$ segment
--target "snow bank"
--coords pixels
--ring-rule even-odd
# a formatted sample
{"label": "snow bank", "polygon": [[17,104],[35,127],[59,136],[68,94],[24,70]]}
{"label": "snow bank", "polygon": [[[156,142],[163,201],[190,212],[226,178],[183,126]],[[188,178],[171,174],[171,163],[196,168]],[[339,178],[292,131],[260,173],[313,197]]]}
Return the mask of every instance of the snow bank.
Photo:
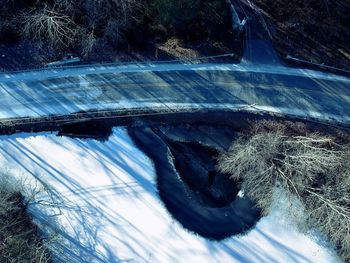
{"label": "snow bank", "polygon": [[316,262],[321,263],[338,262],[333,252],[317,244],[313,239],[298,232],[295,227],[282,221],[279,213],[273,213],[261,219],[254,229],[245,236],[229,238],[221,242],[213,242],[194,235],[182,228],[179,223],[173,220],[158,197],[155,182],[155,172],[151,161],[136,148],[123,128],[116,128],[107,142],[59,137],[49,133],[31,134],[20,134],[0,137],[0,166],[5,167],[18,176],[33,176],[52,190],[37,195],[30,205],[31,212],[44,231],[58,231],[59,239],[52,244],[57,260],[64,262],[163,262]]}

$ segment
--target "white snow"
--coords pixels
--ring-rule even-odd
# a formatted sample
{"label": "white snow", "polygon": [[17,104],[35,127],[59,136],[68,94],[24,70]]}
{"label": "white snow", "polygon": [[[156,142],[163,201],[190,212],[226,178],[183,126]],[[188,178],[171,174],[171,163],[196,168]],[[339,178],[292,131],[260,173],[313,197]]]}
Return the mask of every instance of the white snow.
{"label": "white snow", "polygon": [[46,233],[53,229],[59,232],[59,239],[52,244],[58,259],[64,262],[152,262],[221,262],[311,262],[324,263],[337,262],[337,258],[332,251],[316,243],[314,239],[298,232],[294,226],[281,219],[281,214],[276,211],[261,219],[253,230],[246,235],[229,238],[221,242],[212,242],[188,232],[176,221],[171,216],[163,205],[157,194],[155,172],[151,161],[134,146],[126,131],[122,128],[115,128],[111,137],[106,143],[88,139],[84,140],[60,137],[50,133],[30,134],[19,134],[0,137],[0,168],[6,169],[19,178],[27,176],[36,178],[52,189],[50,194],[44,192],[36,196],[30,205],[30,211]]}
{"label": "white snow", "polygon": [[243,198],[244,196],[244,190],[240,190],[237,195],[238,197]]}

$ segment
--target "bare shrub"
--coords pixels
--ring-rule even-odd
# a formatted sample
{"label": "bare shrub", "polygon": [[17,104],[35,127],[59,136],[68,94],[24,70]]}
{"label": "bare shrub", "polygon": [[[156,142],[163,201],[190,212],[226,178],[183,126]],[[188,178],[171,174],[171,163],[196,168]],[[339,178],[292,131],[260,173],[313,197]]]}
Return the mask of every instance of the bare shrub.
{"label": "bare shrub", "polygon": [[300,122],[282,121],[261,120],[259,121],[250,121],[250,129],[248,130],[248,134],[253,136],[254,135],[261,132],[280,132],[284,134],[285,135],[302,135],[307,136],[308,133],[310,133],[308,128],[304,123]]}
{"label": "bare shrub", "polygon": [[80,46],[81,48],[81,52],[83,56],[83,57],[87,57],[91,53],[95,46],[97,41],[96,37],[94,33],[94,28],[92,28],[90,32],[83,28],[80,28],[79,32],[78,33]]}
{"label": "bare shrub", "polygon": [[74,43],[77,31],[77,27],[73,20],[68,16],[55,10],[44,7],[43,9],[32,14],[28,14],[24,16],[24,25],[22,31],[22,35],[26,38],[30,39],[36,42],[40,45],[46,44],[47,43],[50,47],[57,48],[67,47]]}
{"label": "bare shrub", "polygon": [[125,42],[125,38],[123,30],[125,26],[121,21],[114,19],[110,19],[108,22],[104,32],[104,36],[112,45],[117,46]]}
{"label": "bare shrub", "polygon": [[0,262],[6,263],[29,262],[33,262],[42,263],[51,262],[51,257],[49,251],[41,239],[39,238],[37,228],[31,221],[25,210],[22,200],[23,198],[20,192],[20,184],[15,180],[6,174],[0,172],[0,252]]}
{"label": "bare shrub", "polygon": [[350,261],[350,217],[349,196],[350,188],[349,186],[345,187],[341,185],[336,186],[334,185],[327,185],[317,189],[309,188],[306,189],[309,195],[306,195],[303,199],[306,209],[309,215],[309,219],[312,224],[322,230],[323,233],[327,235],[330,240],[337,248],[345,263]]}
{"label": "bare shrub", "polygon": [[71,16],[69,17],[74,17],[74,15],[82,11],[82,5],[81,7],[82,1],[74,0],[55,0],[55,4],[54,7],[59,10],[62,10],[65,14]]}
{"label": "bare shrub", "polygon": [[134,14],[141,8],[142,4],[142,0],[87,0],[81,2],[81,6],[87,16],[90,23],[90,26],[94,24],[98,25],[101,23],[106,24],[109,20],[113,18],[120,25],[126,26],[135,18]]}
{"label": "bare shrub", "polygon": [[344,156],[344,161],[338,169],[333,171],[333,173],[325,175],[323,184],[317,187],[309,187],[306,189],[307,195],[303,196],[303,201],[308,212],[310,220],[314,225],[319,227],[329,238],[334,245],[339,249],[340,254],[345,262],[350,262],[350,146],[348,146]]}
{"label": "bare shrub", "polygon": [[313,133],[305,135],[286,135],[286,128],[275,123],[273,132],[261,131],[264,125],[255,127],[255,134],[248,137],[242,137],[235,141],[228,152],[220,156],[218,167],[223,172],[231,174],[234,179],[243,179],[242,187],[249,196],[256,201],[266,215],[270,210],[273,190],[277,185],[283,187],[291,199],[295,196],[304,204],[308,217],[308,224],[316,226],[329,237],[330,241],[334,244],[345,261],[349,260],[350,240],[350,146],[336,143],[334,138]]}
{"label": "bare shrub", "polygon": [[[289,192],[299,195],[304,192],[306,186],[313,183],[317,179],[319,174],[330,173],[340,165],[343,159],[340,151],[330,138],[314,134],[307,136],[295,136],[289,137],[284,135],[280,132],[268,132],[264,133],[259,133],[250,138],[240,138],[233,144],[228,153],[221,156],[219,160],[219,169],[224,172],[231,173],[233,178],[238,179],[244,179],[244,188],[249,192],[252,197],[260,202],[267,196],[261,194],[262,188],[259,183],[268,184],[268,192],[278,180]],[[271,202],[267,199],[266,203],[267,205]],[[262,204],[262,208],[265,208]]]}
{"label": "bare shrub", "polygon": [[137,19],[140,10],[143,5],[143,0],[87,0],[81,2],[81,6],[82,12],[85,16],[85,18],[83,27],[88,28],[95,28],[96,33],[115,46],[125,42],[126,41],[124,33],[129,30],[132,25]]}

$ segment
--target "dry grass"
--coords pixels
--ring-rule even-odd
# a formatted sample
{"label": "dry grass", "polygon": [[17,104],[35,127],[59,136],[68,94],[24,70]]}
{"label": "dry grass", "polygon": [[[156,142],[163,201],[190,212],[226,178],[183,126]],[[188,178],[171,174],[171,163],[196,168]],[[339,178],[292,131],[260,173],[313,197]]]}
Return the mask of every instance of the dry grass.
{"label": "dry grass", "polygon": [[158,47],[158,49],[164,52],[170,56],[176,59],[187,60],[192,60],[197,58],[201,55],[196,51],[192,49],[183,47],[183,43],[180,39],[176,38],[170,38],[163,44]]}
{"label": "dry grass", "polygon": [[[291,198],[296,196],[304,204],[308,217],[308,224],[318,228],[329,237],[330,241],[335,245],[345,262],[349,262],[350,256],[350,144],[339,144],[334,137],[322,135],[315,133],[307,133],[305,126],[301,125],[292,132],[284,123],[263,123],[254,125],[251,134],[237,139],[228,152],[219,158],[219,169],[223,172],[231,174],[233,179],[243,180],[242,187],[249,196],[256,201],[265,213],[269,212],[272,201],[273,190],[277,185],[283,188]],[[301,131],[300,135],[296,135],[296,131]]]}
{"label": "dry grass", "polygon": [[23,203],[23,198],[15,182],[11,178],[4,174],[0,174],[0,262],[5,263],[25,263],[29,262],[34,263],[42,263],[51,262],[51,257],[49,252],[44,243],[39,236],[37,227],[32,222],[30,218],[26,212],[26,208]]}

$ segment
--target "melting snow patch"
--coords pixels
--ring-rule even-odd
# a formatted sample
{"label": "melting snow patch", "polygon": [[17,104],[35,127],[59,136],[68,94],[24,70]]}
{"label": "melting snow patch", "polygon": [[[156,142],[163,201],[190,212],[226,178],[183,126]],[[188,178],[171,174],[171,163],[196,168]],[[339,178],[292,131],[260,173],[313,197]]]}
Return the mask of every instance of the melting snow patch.
{"label": "melting snow patch", "polygon": [[240,190],[237,195],[238,197],[243,198],[244,196],[244,190]]}

